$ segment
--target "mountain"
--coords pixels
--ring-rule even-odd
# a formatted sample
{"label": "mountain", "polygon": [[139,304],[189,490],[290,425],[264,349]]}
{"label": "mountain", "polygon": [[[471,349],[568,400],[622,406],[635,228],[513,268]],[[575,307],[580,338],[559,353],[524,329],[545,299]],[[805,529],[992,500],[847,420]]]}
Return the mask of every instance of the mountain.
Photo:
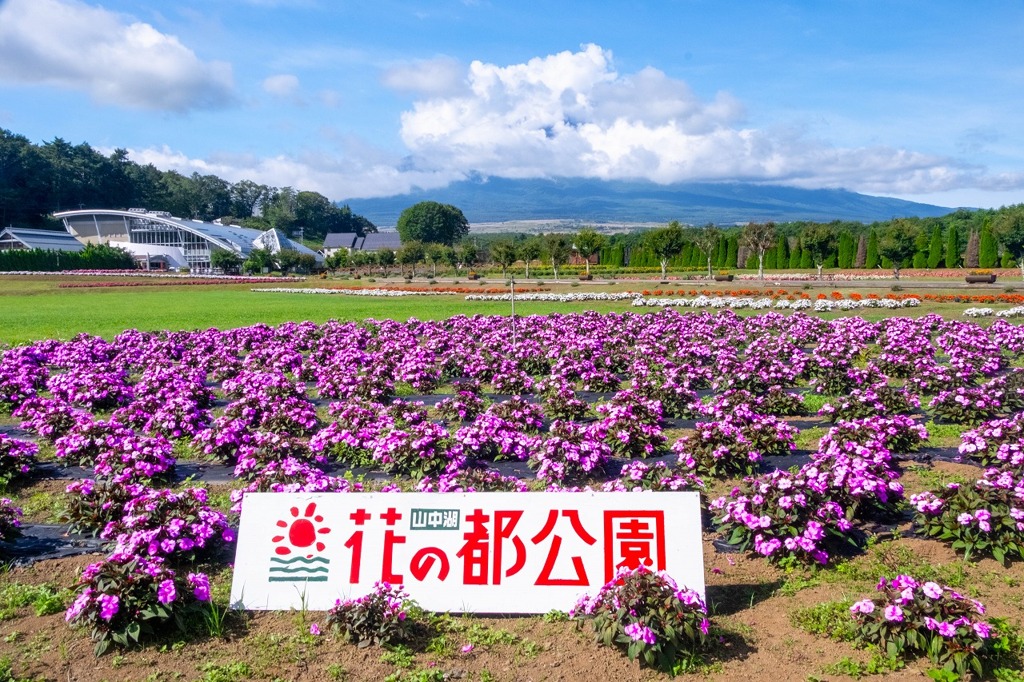
{"label": "mountain", "polygon": [[777,185],[761,185],[746,183],[686,183],[663,185],[642,181],[606,181],[576,178],[548,179],[518,179],[488,178],[461,181],[440,189],[424,190],[384,198],[344,200],[354,212],[383,227],[394,226],[402,210],[420,201],[431,200],[458,206],[471,223],[527,221],[565,221],[591,223],[662,223],[674,220],[690,224],[804,220],[826,222],[839,219],[869,223],[899,217],[925,217],[946,215],[954,209],[833,189],[809,190]]}

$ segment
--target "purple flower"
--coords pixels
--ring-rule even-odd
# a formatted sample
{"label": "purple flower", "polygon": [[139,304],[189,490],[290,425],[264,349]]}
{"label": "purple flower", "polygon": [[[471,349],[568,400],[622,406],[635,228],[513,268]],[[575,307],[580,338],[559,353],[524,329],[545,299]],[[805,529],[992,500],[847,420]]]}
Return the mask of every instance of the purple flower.
{"label": "purple flower", "polygon": [[309,632],[311,635],[318,636],[322,634],[319,625],[315,622],[309,626]]}
{"label": "purple flower", "polygon": [[101,594],[98,599],[100,606],[100,618],[105,621],[109,622],[119,612],[119,597],[116,595]]}
{"label": "purple flower", "polygon": [[904,619],[904,613],[901,607],[897,605],[890,605],[885,608],[884,616],[887,621],[896,622],[902,622]]}
{"label": "purple flower", "polygon": [[190,573],[188,576],[189,583],[192,584],[194,597],[199,601],[204,602],[210,602],[211,600],[209,581],[209,577],[205,574],[201,573]]}
{"label": "purple flower", "polygon": [[642,641],[648,644],[655,644],[657,640],[655,633],[649,628],[638,623],[632,623],[624,627],[625,634],[635,641]]}
{"label": "purple flower", "polygon": [[857,613],[868,614],[873,613],[875,609],[875,605],[873,601],[869,599],[865,599],[852,605],[850,608],[851,613]]}
{"label": "purple flower", "polygon": [[923,590],[926,596],[932,599],[937,599],[941,597],[943,593],[941,586],[933,582],[926,582],[923,586]]}
{"label": "purple flower", "polygon": [[160,583],[157,590],[158,600],[160,603],[165,605],[174,601],[177,595],[175,584],[173,579],[167,579]]}

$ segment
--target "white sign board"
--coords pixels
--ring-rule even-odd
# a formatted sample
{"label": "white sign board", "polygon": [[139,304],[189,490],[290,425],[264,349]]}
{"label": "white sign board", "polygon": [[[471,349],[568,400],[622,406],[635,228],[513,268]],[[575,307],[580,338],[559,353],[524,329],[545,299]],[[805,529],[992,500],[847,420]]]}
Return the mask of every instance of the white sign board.
{"label": "white sign board", "polygon": [[680,584],[704,595],[704,582],[699,497],[697,492],[609,493],[251,493],[244,496],[231,595],[232,606],[253,610],[330,609],[336,600],[367,595],[378,580],[401,586],[425,609],[442,612],[535,613],[570,609],[580,595],[596,592],[621,566],[634,567],[641,563],[654,570],[664,570]]}

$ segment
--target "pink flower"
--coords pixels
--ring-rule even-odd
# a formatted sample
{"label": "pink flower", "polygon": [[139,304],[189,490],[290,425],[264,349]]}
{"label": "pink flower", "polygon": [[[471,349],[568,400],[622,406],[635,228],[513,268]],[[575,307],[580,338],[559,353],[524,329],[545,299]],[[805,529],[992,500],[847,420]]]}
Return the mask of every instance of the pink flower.
{"label": "pink flower", "polygon": [[157,590],[158,600],[160,603],[165,605],[173,602],[176,598],[176,588],[173,579],[166,579],[160,583]]}
{"label": "pink flower", "polygon": [[897,605],[891,605],[885,608],[884,616],[887,621],[900,622],[904,621],[903,610]]}
{"label": "pink flower", "polygon": [[475,648],[473,644],[472,643],[468,643],[461,647],[461,651],[463,654],[467,654],[471,653],[474,649]]}
{"label": "pink flower", "polygon": [[310,625],[309,630],[309,634],[316,636],[322,635],[321,630],[318,624],[314,622]]}

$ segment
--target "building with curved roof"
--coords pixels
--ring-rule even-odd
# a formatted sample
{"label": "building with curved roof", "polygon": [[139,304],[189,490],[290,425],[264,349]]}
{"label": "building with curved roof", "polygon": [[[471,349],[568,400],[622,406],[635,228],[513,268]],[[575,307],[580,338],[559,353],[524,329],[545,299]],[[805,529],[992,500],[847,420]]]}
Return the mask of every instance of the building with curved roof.
{"label": "building with curved roof", "polygon": [[283,248],[314,256],[319,264],[324,260],[318,253],[287,237],[278,230],[263,231],[239,226],[179,218],[164,212],[133,208],[128,210],[110,209],[85,209],[64,211],[54,214],[63,224],[68,233],[83,242],[114,243],[131,251],[138,256],[148,256],[147,246],[162,247],[158,250],[177,249],[181,251],[181,261],[193,269],[207,269],[211,267],[211,255],[214,250],[221,249],[234,253],[244,259],[255,249],[265,248],[275,254]]}

